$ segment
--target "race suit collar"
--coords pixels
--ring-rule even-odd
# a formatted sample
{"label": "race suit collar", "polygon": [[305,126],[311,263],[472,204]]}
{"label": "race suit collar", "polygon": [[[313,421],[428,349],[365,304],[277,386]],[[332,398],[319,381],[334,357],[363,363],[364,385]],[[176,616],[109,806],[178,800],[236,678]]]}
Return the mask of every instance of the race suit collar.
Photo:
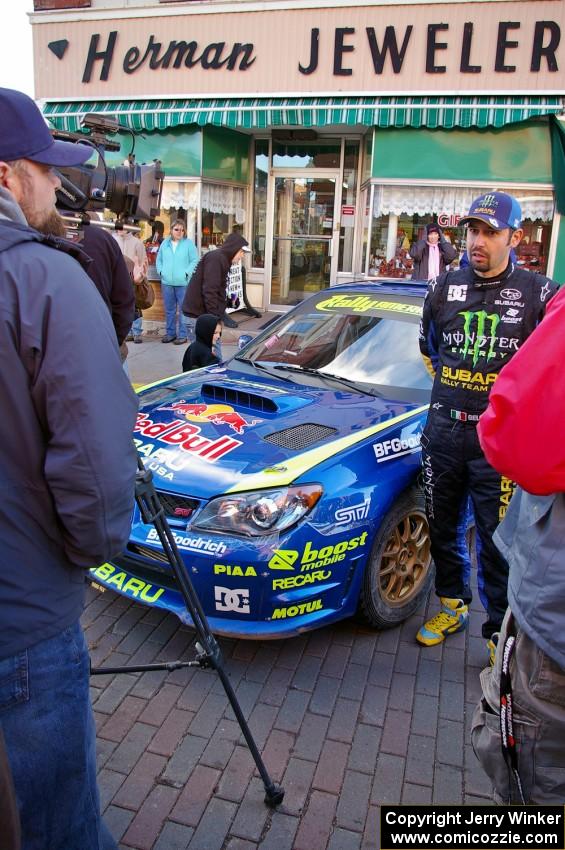
{"label": "race suit collar", "polygon": [[473,285],[479,288],[488,288],[500,285],[503,282],[513,273],[515,267],[511,260],[509,259],[506,269],[501,274],[491,278],[484,278],[477,275],[473,272]]}

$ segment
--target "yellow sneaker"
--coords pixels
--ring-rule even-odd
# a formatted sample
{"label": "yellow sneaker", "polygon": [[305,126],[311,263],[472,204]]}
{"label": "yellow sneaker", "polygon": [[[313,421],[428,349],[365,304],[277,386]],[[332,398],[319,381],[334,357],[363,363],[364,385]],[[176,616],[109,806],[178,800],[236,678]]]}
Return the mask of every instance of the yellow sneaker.
{"label": "yellow sneaker", "polygon": [[440,612],[429,620],[421,627],[416,636],[417,641],[426,646],[432,646],[440,643],[449,635],[457,632],[466,628],[468,621],[468,606],[460,599],[440,597],[442,607]]}
{"label": "yellow sneaker", "polygon": [[494,632],[491,636],[487,641],[487,649],[489,656],[489,664],[492,668],[494,666],[499,637],[499,632]]}

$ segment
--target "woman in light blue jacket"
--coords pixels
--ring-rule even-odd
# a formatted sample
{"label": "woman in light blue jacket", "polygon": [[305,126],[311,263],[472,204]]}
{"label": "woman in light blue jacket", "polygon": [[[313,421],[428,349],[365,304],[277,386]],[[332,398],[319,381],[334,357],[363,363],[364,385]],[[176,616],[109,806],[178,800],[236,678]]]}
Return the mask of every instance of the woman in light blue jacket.
{"label": "woman in light blue jacket", "polygon": [[187,325],[181,309],[186,289],[198,262],[198,253],[195,245],[186,235],[185,221],[178,219],[172,223],[170,236],[161,243],[156,260],[156,268],[161,278],[161,285],[166,317],[166,334],[162,339],[163,343],[185,344],[189,335],[193,340],[193,329]]}

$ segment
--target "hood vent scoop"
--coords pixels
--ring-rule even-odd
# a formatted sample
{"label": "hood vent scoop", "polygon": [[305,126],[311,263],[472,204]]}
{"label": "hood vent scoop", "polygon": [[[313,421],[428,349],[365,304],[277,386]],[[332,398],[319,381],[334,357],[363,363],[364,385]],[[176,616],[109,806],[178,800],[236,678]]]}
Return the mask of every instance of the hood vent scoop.
{"label": "hood vent scoop", "polygon": [[224,386],[220,384],[211,384],[204,383],[201,388],[201,394],[203,398],[210,399],[216,402],[225,403],[245,408],[265,414],[270,414],[280,412],[277,404],[270,398],[257,394]]}
{"label": "hood vent scoop", "polygon": [[276,432],[267,436],[263,437],[264,440],[282,448],[293,450],[302,450],[315,443],[324,441],[337,433],[337,429],[328,426],[311,423],[306,423],[301,425],[296,426]]}

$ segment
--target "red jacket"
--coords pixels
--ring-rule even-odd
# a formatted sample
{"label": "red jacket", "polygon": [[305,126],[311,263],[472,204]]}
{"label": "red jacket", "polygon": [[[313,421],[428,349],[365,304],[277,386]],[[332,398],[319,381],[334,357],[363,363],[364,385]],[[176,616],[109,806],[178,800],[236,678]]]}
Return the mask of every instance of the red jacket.
{"label": "red jacket", "polygon": [[530,493],[541,495],[565,491],[565,287],[552,298],[542,322],[500,373],[490,393],[489,406],[479,420],[478,431],[481,445],[488,460],[495,469],[515,481]]}

